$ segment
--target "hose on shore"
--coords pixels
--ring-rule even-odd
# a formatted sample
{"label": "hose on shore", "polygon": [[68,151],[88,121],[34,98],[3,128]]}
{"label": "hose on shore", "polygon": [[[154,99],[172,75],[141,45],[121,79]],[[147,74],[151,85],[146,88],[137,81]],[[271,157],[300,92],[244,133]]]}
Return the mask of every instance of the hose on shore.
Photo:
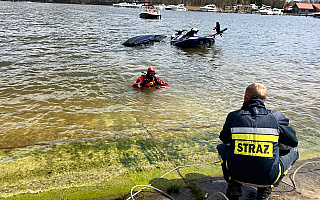
{"label": "hose on shore", "polygon": [[[173,169],[169,171],[148,185],[137,185],[132,188],[130,194],[131,194],[129,198],[125,199],[127,200],[131,200],[129,199],[135,200],[134,197],[135,196],[147,188],[151,188],[157,191],[163,195],[167,197],[172,200],[176,200],[175,199],[161,190],[152,186],[152,184],[153,184],[165,176],[178,169],[183,168],[195,166],[208,165],[220,163],[220,161],[215,161],[217,162],[209,163],[199,164],[180,166],[176,167]],[[320,163],[320,161],[312,161],[310,162],[306,162],[297,168],[294,172],[292,178],[289,179],[292,181],[292,185],[289,184],[281,180],[281,182],[283,182],[288,185],[294,188],[294,190],[298,188],[297,187],[295,181],[295,176],[300,169],[304,166],[308,164]],[[143,188],[133,194],[133,190],[138,187],[143,187]],[[219,192],[226,200],[228,200],[228,199],[223,193]]]}
{"label": "hose on shore", "polygon": [[[140,187],[144,186],[145,187],[133,194],[132,193],[132,192],[134,188],[136,188],[137,186],[134,186],[131,190],[131,196],[125,200],[130,200],[130,199],[134,200],[134,196],[135,196],[147,188],[149,188],[153,184],[165,176],[176,170],[183,168],[191,167],[193,166],[197,166],[210,165],[220,163],[220,161],[216,161],[216,162],[209,163],[199,164],[188,165],[175,167],[175,168],[169,171],[161,176],[150,184],[148,185],[139,185],[138,187]],[[161,193],[159,189],[156,189],[157,192],[158,190],[161,194],[167,194],[164,196],[169,196],[169,195],[162,191],[161,190]],[[169,197],[170,199],[175,200],[171,197]],[[153,189],[155,188],[153,187],[152,187]]]}
{"label": "hose on shore", "polygon": [[[158,146],[155,139],[152,134],[152,132],[147,129],[146,130],[146,131],[150,137],[153,144],[156,148],[156,149],[162,153],[164,157],[167,157],[167,159],[173,166],[174,168],[167,172],[148,185],[137,185],[132,188],[130,192],[130,196],[125,200],[131,200],[129,199],[135,200],[134,197],[135,196],[144,190],[148,188],[152,188],[153,189],[172,200],[176,200],[175,199],[166,193],[159,189],[152,186],[155,183],[162,178],[174,171],[178,171],[177,172],[184,182],[187,183],[186,181],[180,172],[179,169],[184,168],[196,166],[210,165],[219,163],[219,167],[220,165],[220,161],[216,161],[211,163],[195,164],[191,165],[179,166],[176,167],[169,157],[168,158],[164,153]],[[282,180],[280,181],[290,186],[295,190],[297,187],[295,183],[295,179],[294,179],[296,174],[301,168],[307,164],[316,163],[320,163],[320,161],[313,161],[309,162],[306,162],[297,168],[294,172],[292,178],[289,176],[290,179],[292,183],[292,185],[291,185],[287,183]],[[143,188],[133,194],[133,190],[138,187],[143,187]],[[220,194],[227,200],[229,199],[221,192],[217,192]],[[142,124],[142,127],[144,127],[144,124]]]}

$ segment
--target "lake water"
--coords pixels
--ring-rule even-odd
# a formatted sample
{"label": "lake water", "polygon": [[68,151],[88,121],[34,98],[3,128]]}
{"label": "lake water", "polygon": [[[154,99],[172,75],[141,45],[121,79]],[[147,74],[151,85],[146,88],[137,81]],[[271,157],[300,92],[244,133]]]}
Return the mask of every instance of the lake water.
{"label": "lake water", "polygon": [[[2,149],[28,146],[37,144],[75,140],[81,141],[87,138],[114,138],[118,136],[125,137],[144,127],[152,131],[167,131],[188,128],[198,128],[212,126],[221,129],[228,112],[241,108],[245,87],[251,83],[258,82],[265,84],[268,89],[267,108],[281,111],[289,118],[292,126],[297,132],[302,152],[312,150],[319,151],[320,141],[320,47],[319,42],[320,20],[312,17],[280,16],[266,16],[246,14],[228,14],[218,13],[163,11],[161,20],[148,20],[138,18],[141,10],[133,9],[115,8],[111,6],[50,4],[11,2],[0,2],[0,145]],[[189,29],[196,26],[199,30],[199,35],[208,35],[213,33],[212,29],[216,22],[220,22],[222,28],[229,28],[222,37],[217,37],[214,45],[208,48],[188,49],[180,49],[170,45],[169,38],[178,29]],[[139,90],[132,88],[131,84],[150,66],[155,68],[158,76],[170,85],[166,90]],[[130,38],[141,34],[164,34],[168,36],[167,41],[144,47],[126,48],[120,44]]]}

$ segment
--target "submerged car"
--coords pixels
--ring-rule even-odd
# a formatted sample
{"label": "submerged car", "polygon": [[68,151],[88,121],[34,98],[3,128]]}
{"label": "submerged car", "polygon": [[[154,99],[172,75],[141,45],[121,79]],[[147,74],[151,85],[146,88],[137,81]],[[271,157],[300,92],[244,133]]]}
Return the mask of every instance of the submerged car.
{"label": "submerged car", "polygon": [[206,36],[199,36],[198,33],[199,30],[196,28],[190,28],[192,29],[188,31],[186,30],[176,30],[176,34],[171,37],[171,44],[180,47],[185,48],[189,48],[203,46],[208,45],[206,46],[211,46],[215,41],[215,36],[220,35],[222,36],[223,32],[228,29],[226,28],[222,30],[221,31],[219,22],[217,22],[215,27],[212,29],[217,31],[216,32],[216,33],[212,35]]}
{"label": "submerged car", "polygon": [[131,47],[136,46],[147,44],[153,44],[155,42],[160,42],[166,39],[167,36],[165,35],[139,35],[141,36],[136,36],[127,40],[122,44],[125,46]]}

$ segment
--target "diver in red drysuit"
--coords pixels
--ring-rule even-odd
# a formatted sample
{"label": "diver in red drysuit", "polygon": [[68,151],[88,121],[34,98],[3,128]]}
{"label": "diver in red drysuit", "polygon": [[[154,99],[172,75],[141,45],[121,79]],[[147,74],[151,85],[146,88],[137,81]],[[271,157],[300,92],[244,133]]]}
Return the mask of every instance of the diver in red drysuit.
{"label": "diver in red drysuit", "polygon": [[159,78],[155,76],[155,69],[151,67],[149,67],[147,71],[147,74],[143,75],[136,80],[133,84],[132,86],[136,88],[145,87],[157,87],[161,86],[162,87],[168,87],[169,85],[167,84]]}

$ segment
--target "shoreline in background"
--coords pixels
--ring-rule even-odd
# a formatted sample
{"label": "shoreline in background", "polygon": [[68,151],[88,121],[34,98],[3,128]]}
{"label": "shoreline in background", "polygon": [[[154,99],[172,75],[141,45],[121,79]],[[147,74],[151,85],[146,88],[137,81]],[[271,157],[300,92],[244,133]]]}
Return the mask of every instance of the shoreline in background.
{"label": "shoreline in background", "polygon": [[[218,9],[218,11],[214,13],[230,13],[247,14],[260,14],[258,13],[256,12],[258,11],[244,12],[241,11],[239,12],[232,10],[228,10]],[[290,16],[300,16],[309,17],[313,17],[313,15],[304,14],[290,13],[284,13],[281,15]],[[186,6],[186,7],[188,10],[189,11],[202,12],[199,6]]]}

